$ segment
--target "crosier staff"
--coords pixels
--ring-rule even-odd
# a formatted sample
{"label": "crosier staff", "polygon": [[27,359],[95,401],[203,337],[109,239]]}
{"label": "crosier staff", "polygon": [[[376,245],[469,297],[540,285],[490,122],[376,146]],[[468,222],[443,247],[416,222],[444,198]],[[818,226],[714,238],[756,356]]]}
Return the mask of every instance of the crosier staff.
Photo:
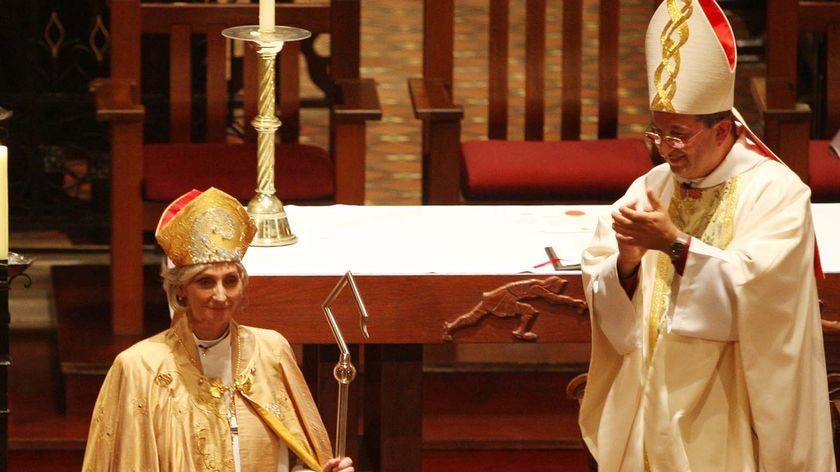
{"label": "crosier staff", "polygon": [[367,327],[368,314],[351,272],[349,270],[339,281],[322,305],[322,309],[327,319],[340,351],[339,360],[333,371],[334,377],[338,383],[338,406],[334,456],[339,457],[345,457],[347,416],[349,385],[354,379],[356,375],[356,370],[351,361],[351,355],[332,311],[331,306],[345,286],[349,284],[360,315],[360,328],[365,338],[369,338]]}

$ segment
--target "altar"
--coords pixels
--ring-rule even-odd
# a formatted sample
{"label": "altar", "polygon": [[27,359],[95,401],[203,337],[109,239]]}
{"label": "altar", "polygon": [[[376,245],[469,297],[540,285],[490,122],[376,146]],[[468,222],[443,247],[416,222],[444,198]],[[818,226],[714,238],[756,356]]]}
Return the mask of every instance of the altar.
{"label": "altar", "polygon": [[[455,315],[468,311],[481,300],[481,295],[511,281],[557,276],[569,282],[565,290],[581,294],[578,268],[581,250],[591,237],[597,213],[605,207],[509,206],[337,206],[323,207],[288,207],[287,211],[293,230],[300,240],[296,245],[268,248],[252,247],[243,260],[251,277],[249,316],[281,331],[298,343],[332,343],[332,335],[326,327],[320,305],[341,276],[348,271],[353,272],[370,313],[370,343],[381,344],[442,342],[442,323]],[[584,318],[570,309],[565,331],[542,326],[540,342],[588,341]],[[456,333],[456,338],[477,342],[509,342],[511,335],[478,328],[463,336]],[[343,324],[348,343],[362,342],[363,338],[352,322],[355,312],[349,304]],[[414,323],[421,313],[423,323]]]}
{"label": "altar", "polygon": [[[355,385],[356,393],[363,389],[366,406],[356,405],[350,411],[364,410],[365,440],[377,444],[378,470],[420,472],[422,345],[440,343],[586,343],[589,339],[588,315],[581,305],[583,294],[579,270],[580,254],[592,236],[598,216],[610,211],[606,206],[346,206],[338,205],[321,207],[286,207],[290,225],[300,242],[292,246],[249,249],[244,262],[250,274],[249,307],[239,321],[280,331],[293,342],[311,346],[335,344],[320,305],[343,275],[351,270],[369,312],[369,339],[364,339],[358,325],[359,317],[349,292],[333,308],[348,344],[364,344],[365,385]],[[823,269],[829,277],[819,282],[824,318],[840,320],[840,247],[830,237],[840,231],[840,204],[813,205],[816,230]],[[333,431],[335,406],[334,383],[331,373],[338,351],[308,349],[308,354],[317,357],[318,372],[308,372],[318,380],[316,392],[328,430]],[[486,310],[486,304],[500,298],[529,306],[524,310]],[[825,338],[830,362],[835,365],[840,358],[834,336]],[[525,320],[524,312],[536,313]]]}
{"label": "altar", "polygon": [[[581,252],[592,237],[598,216],[609,213],[608,206],[338,206],[287,206],[288,219],[300,242],[286,247],[251,247],[243,261],[252,279],[246,321],[281,331],[296,344],[334,343],[320,306],[342,275],[351,270],[371,314],[369,325],[371,339],[365,340],[356,325],[356,312],[348,295],[337,310],[348,343],[393,344],[437,343],[444,342],[443,323],[469,311],[482,300],[482,295],[511,282],[558,277],[564,281],[563,294],[575,299],[583,299],[579,266]],[[840,232],[840,203],[812,205],[822,268],[828,276],[819,282],[824,319],[840,320],[840,293],[833,289],[835,278],[840,277],[840,247],[832,237]],[[589,342],[588,318],[572,305],[548,303],[561,316],[539,316],[532,327],[537,336],[529,342]],[[453,342],[520,342],[511,333],[516,321],[488,317],[484,322],[453,333]],[[534,304],[548,301],[537,297]]]}

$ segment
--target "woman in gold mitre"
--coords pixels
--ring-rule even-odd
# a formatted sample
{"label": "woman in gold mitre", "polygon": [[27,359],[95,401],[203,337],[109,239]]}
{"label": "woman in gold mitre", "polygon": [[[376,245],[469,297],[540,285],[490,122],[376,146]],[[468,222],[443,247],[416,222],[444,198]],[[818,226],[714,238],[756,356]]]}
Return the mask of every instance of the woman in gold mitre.
{"label": "woman in gold mitre", "polygon": [[162,215],[155,234],[167,257],[162,266],[163,287],[174,316],[169,329],[130,347],[117,356],[104,381],[94,409],[84,461],[83,471],[242,471],[296,471],[353,472],[350,458],[332,458],[327,433],[286,338],[274,331],[239,325],[233,316],[245,306],[247,274],[241,261],[257,229],[239,202],[219,189],[211,188],[203,192],[193,190],[174,201]]}

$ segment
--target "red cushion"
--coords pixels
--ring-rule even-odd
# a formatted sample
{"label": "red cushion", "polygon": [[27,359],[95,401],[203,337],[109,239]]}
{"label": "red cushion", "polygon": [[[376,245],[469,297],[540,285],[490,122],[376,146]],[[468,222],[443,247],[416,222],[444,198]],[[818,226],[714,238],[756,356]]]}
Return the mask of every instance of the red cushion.
{"label": "red cushion", "polygon": [[462,143],[463,163],[465,172],[464,193],[468,198],[494,200],[542,199],[549,200],[612,201],[621,196],[634,179],[644,174],[653,167],[649,151],[642,140],[630,139],[610,139],[612,140],[544,142],[538,141],[472,141]]}
{"label": "red cushion", "polygon": [[[243,202],[247,202],[256,194],[257,182],[257,144],[193,143],[155,144],[144,146],[143,166],[144,198],[149,201],[170,202],[193,188],[202,190],[214,186],[228,193]],[[327,151],[316,146],[300,144],[287,144],[276,147],[275,174],[276,196],[283,201],[308,200],[328,200],[334,196],[334,171]]]}
{"label": "red cushion", "polygon": [[828,148],[829,144],[829,140],[810,140],[809,159],[809,182],[812,192],[812,201],[819,202],[840,202],[840,158],[832,153]]}

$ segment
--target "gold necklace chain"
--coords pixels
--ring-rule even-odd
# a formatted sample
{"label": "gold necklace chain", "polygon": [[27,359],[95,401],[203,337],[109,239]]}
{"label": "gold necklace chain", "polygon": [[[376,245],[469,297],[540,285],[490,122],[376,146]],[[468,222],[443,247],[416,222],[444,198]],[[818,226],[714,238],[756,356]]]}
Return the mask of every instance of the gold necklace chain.
{"label": "gold necklace chain", "polygon": [[241,359],[241,340],[237,334],[237,357],[235,365],[235,373],[233,385],[226,385],[218,378],[208,378],[204,375],[203,368],[193,357],[178,333],[175,332],[176,339],[184,350],[191,364],[198,369],[201,374],[199,381],[200,384],[207,384],[208,392],[215,398],[221,398],[226,392],[231,391],[231,392],[238,391],[246,394],[250,392],[252,383],[250,376],[245,373],[240,373]]}

